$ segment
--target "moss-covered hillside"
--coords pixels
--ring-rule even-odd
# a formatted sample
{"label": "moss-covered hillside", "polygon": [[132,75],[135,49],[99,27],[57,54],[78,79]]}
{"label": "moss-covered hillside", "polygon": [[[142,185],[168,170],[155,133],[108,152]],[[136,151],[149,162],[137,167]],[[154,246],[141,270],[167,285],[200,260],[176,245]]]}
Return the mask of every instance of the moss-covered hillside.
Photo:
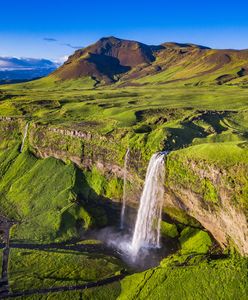
{"label": "moss-covered hillside", "polygon": [[[123,190],[124,158],[126,151],[130,148],[130,158],[128,164],[128,207],[132,213],[130,219],[131,225],[137,207],[148,162],[153,152],[165,150],[170,151],[165,161],[166,177],[163,222],[161,228],[163,237],[172,239],[176,245],[173,256],[162,261],[159,267],[127,277],[119,283],[83,292],[72,292],[76,299],[117,299],[180,299],[244,299],[248,289],[245,280],[247,273],[247,259],[240,257],[248,254],[247,196],[248,186],[248,142],[247,138],[248,124],[248,90],[243,86],[177,86],[173,84],[150,84],[134,87],[92,87],[91,82],[84,79],[55,82],[48,78],[32,82],[0,87],[0,214],[17,221],[11,230],[11,241],[17,243],[58,243],[78,240],[90,229],[97,229],[118,223]],[[51,279],[52,275],[42,269],[37,276],[45,282],[66,281],[68,273],[61,273],[61,278]],[[66,299],[68,293],[36,297],[29,299]],[[19,276],[12,263],[13,284],[16,288]],[[36,258],[32,251],[28,254],[16,252],[18,265],[20,256]],[[28,122],[28,130],[22,153],[20,151],[25,128]],[[84,281],[83,275],[79,271],[73,280]],[[106,264],[106,274],[112,274],[112,265]],[[88,256],[81,259],[88,263]],[[32,279],[25,275],[28,281]]]}

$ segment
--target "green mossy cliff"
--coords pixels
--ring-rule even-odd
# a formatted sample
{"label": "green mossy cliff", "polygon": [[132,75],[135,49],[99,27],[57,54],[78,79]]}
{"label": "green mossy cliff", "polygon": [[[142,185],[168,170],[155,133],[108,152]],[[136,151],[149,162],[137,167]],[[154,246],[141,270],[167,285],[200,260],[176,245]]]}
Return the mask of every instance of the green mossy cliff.
{"label": "green mossy cliff", "polygon": [[[49,195],[58,202],[59,219],[51,227],[51,233],[56,223],[56,237],[52,236],[51,240],[62,235],[64,239],[75,236],[72,232],[81,221],[85,229],[94,225],[93,209],[86,208],[90,201],[96,207],[105,203],[119,203],[122,197],[123,181],[123,170],[125,151],[130,146],[130,160],[128,166],[128,183],[129,206],[136,206],[139,199],[146,168],[150,155],[154,152],[162,149],[168,140],[173,142],[168,134],[159,127],[152,132],[140,133],[133,133],[128,130],[120,140],[123,131],[104,135],[90,131],[78,130],[35,123],[30,124],[24,153],[19,155],[17,150],[20,146],[23,129],[25,124],[23,120],[6,118],[1,121],[2,170],[3,178],[1,182],[4,192],[2,197],[9,197],[11,205],[22,206],[23,199],[31,199],[28,205],[35,209],[35,196],[33,192],[28,196],[27,187],[22,190],[25,185],[31,187],[36,177],[36,172],[40,173],[35,184],[39,195],[43,193],[44,186],[51,179],[47,188],[48,194],[53,185],[57,187],[56,196]],[[236,141],[227,143],[204,143],[173,151],[166,157],[166,192],[164,204],[164,211],[177,222],[206,228],[223,248],[230,246],[234,247],[243,255],[248,254],[247,240],[248,236],[247,216],[248,166],[248,155],[244,142]],[[25,207],[17,213],[23,217],[34,212]],[[12,207],[6,208],[8,201],[2,201],[2,213],[12,211]],[[97,215],[104,224],[106,217],[102,211],[97,209]],[[46,207],[38,197],[39,206]],[[69,225],[60,227],[61,220]],[[22,167],[27,174],[22,176]],[[38,191],[39,182],[42,182],[40,191]],[[8,149],[8,160],[4,159],[6,155]],[[126,143],[132,133],[129,144]],[[44,196],[46,202],[49,197]],[[56,177],[60,180],[58,185]]]}

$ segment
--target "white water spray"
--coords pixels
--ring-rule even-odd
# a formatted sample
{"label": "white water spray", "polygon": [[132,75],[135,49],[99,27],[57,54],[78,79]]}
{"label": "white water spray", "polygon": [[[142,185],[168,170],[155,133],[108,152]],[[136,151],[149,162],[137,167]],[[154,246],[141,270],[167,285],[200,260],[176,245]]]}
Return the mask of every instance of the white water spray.
{"label": "white water spray", "polygon": [[164,160],[165,152],[161,152],[153,155],[150,160],[146,175],[145,182],[141,198],[138,212],[133,236],[130,249],[133,257],[136,258],[138,253],[142,247],[147,248],[156,248],[160,247],[160,226],[162,213],[162,209],[164,190],[164,176],[165,178]]}
{"label": "white water spray", "polygon": [[128,148],[125,155],[124,164],[124,170],[123,187],[123,200],[122,204],[121,217],[120,228],[122,229],[124,228],[125,218],[126,203],[127,197],[127,170],[129,157],[130,151],[130,149]]}
{"label": "white water spray", "polygon": [[20,152],[22,153],[25,143],[25,141],[27,136],[29,124],[28,122],[25,126],[24,133],[22,141],[22,146],[21,144]]}

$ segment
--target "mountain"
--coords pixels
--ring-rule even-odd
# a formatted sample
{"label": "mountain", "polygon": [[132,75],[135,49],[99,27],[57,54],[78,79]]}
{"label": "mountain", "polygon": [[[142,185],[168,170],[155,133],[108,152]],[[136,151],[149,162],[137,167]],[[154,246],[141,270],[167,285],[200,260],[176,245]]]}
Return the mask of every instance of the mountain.
{"label": "mountain", "polygon": [[199,85],[211,82],[217,84],[248,82],[248,50],[221,50],[211,49],[207,47],[193,44],[166,43],[156,46],[147,45],[139,42],[120,39],[113,37],[107,37],[99,40],[98,42],[83,49],[78,50],[59,68],[53,74],[61,80],[75,79],[89,77],[97,82],[97,84],[104,84],[117,83],[123,85],[142,85],[150,83],[161,84],[177,82],[183,82],[183,84]]}
{"label": "mountain", "polygon": [[42,77],[47,75],[53,71],[58,67],[58,64],[46,59],[23,58],[7,57],[0,57],[0,82],[12,82],[30,80],[38,77]]}
{"label": "mountain", "polygon": [[155,59],[151,47],[141,43],[133,41],[123,40],[113,37],[103,38],[94,44],[80,50],[78,50],[71,56],[69,58],[61,68],[54,73],[62,79],[75,79],[79,77],[90,76],[100,81],[103,80],[108,83],[116,81],[118,77],[130,71],[139,65],[150,65]]}

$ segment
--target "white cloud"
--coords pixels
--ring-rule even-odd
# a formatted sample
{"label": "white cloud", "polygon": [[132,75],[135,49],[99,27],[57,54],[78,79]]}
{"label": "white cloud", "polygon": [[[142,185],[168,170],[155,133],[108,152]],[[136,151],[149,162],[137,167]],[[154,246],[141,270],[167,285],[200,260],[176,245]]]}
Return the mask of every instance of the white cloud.
{"label": "white cloud", "polygon": [[1,57],[0,55],[0,71],[15,70],[30,70],[39,68],[43,69],[48,68],[53,68],[57,66],[51,61],[44,59],[25,58],[9,57]]}
{"label": "white cloud", "polygon": [[64,56],[57,58],[59,59],[54,60],[55,63],[60,65],[64,63],[68,58],[70,56],[66,55]]}

